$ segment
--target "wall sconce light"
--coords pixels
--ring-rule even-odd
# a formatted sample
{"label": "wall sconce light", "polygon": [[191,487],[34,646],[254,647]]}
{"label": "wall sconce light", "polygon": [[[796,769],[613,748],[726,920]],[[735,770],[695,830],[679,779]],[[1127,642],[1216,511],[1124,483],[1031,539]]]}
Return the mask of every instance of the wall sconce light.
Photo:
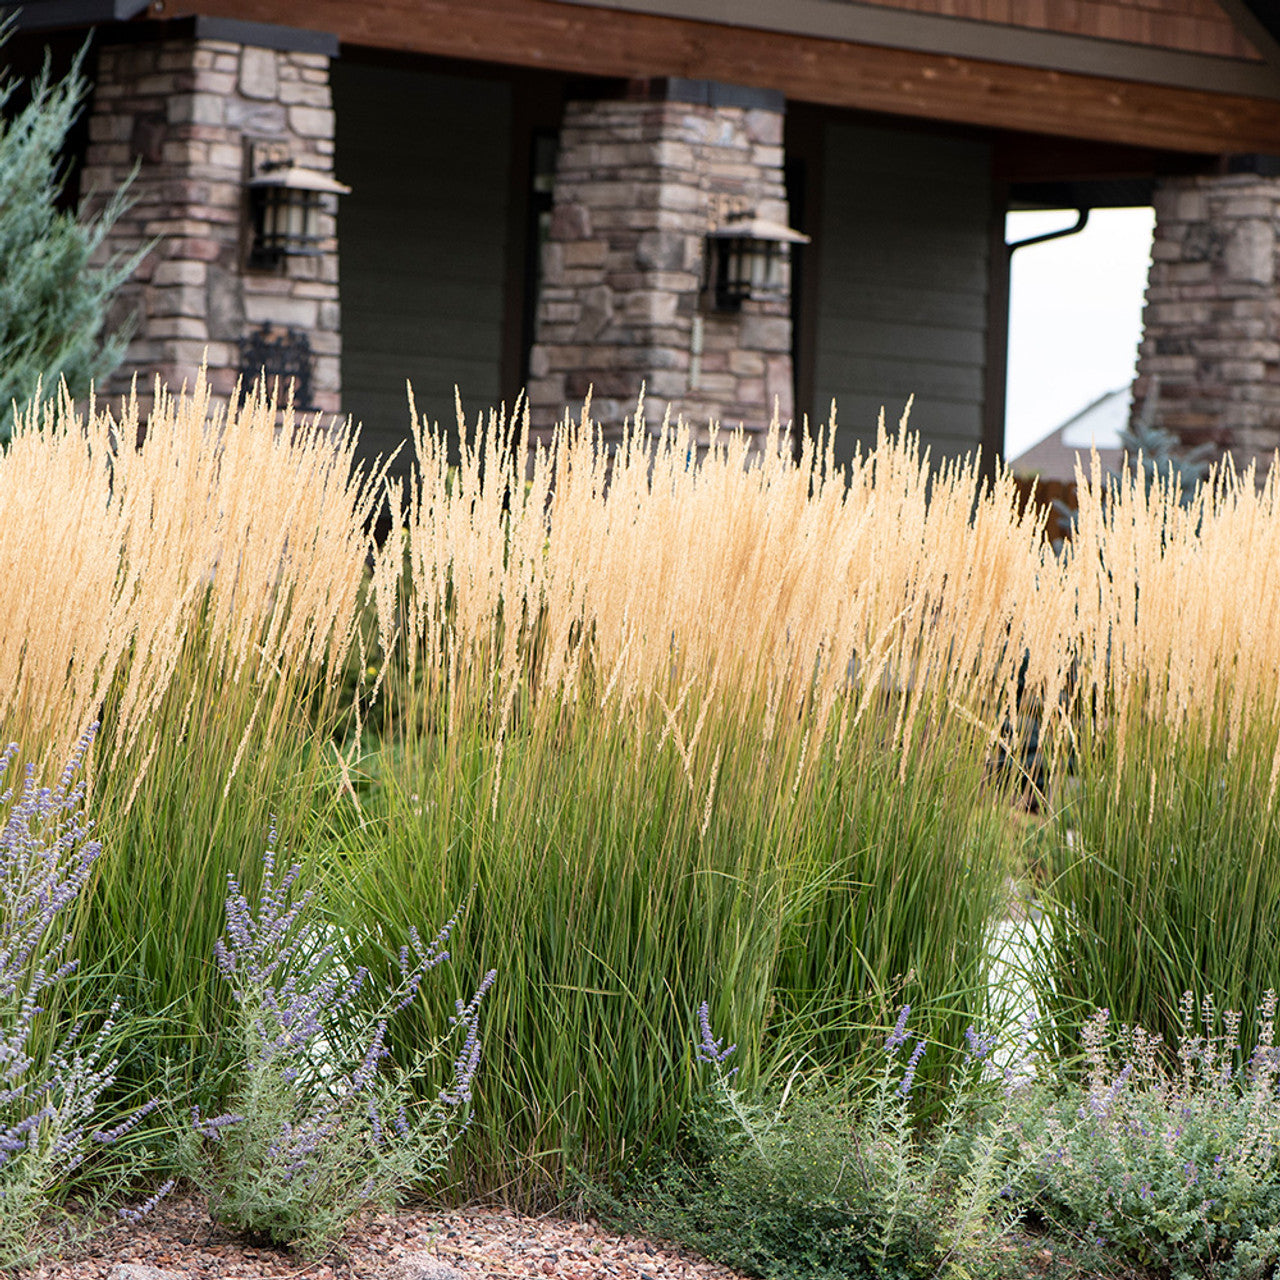
{"label": "wall sconce light", "polygon": [[289,256],[315,256],[321,252],[322,237],[319,233],[319,216],[326,196],[349,194],[351,188],[326,174],[299,166],[287,156],[276,153],[254,158],[248,189],[251,222],[250,267],[275,269]]}
{"label": "wall sconce light", "polygon": [[721,311],[738,311],[744,301],[785,298],[787,290],[785,267],[788,263],[790,246],[810,242],[811,237],[782,224],[760,218],[750,211],[742,210],[729,213],[708,231],[709,286],[715,308]]}

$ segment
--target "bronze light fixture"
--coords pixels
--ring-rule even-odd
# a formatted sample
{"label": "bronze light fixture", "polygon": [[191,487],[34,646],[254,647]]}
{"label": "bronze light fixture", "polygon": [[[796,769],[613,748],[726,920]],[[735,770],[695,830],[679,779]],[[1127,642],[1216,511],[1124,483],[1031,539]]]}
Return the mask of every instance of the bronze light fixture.
{"label": "bronze light fixture", "polygon": [[286,258],[296,256],[315,256],[321,252],[323,239],[319,230],[319,216],[328,197],[347,194],[352,189],[327,174],[303,167],[289,157],[272,157],[255,164],[248,186],[251,227],[249,267],[268,269],[279,268]]}
{"label": "bronze light fixture", "polygon": [[749,211],[730,212],[708,232],[709,291],[716,311],[739,311],[744,301],[786,298],[787,274],[791,245],[811,242],[811,237],[784,225],[761,218]]}

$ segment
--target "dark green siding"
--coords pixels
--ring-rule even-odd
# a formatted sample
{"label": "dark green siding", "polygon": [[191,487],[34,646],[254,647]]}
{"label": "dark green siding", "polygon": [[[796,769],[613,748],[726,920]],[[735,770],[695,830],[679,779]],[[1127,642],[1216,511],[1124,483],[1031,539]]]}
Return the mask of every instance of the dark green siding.
{"label": "dark green siding", "polygon": [[825,134],[815,368],[815,407],[823,415],[834,397],[838,412],[837,453],[848,459],[858,442],[874,442],[877,416],[882,405],[889,425],[895,425],[910,394],[916,395],[911,422],[937,459],[977,448],[982,436],[987,309],[990,202],[990,152],[986,143],[829,122]]}
{"label": "dark green siding", "polygon": [[459,386],[469,418],[499,401],[503,329],[510,166],[511,105],[508,84],[476,78],[451,77],[338,61],[331,71],[337,122],[336,173],[354,189],[341,202],[339,223],[343,409],[363,424],[362,449],[368,455],[387,453],[409,435],[406,379],[412,383],[419,412],[448,425],[454,422],[454,386]]}

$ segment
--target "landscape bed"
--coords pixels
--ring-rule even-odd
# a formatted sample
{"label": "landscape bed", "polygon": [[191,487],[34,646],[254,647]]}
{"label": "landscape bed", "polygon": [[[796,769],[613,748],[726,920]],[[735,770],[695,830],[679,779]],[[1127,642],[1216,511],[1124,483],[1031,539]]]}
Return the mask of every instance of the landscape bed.
{"label": "landscape bed", "polygon": [[[1029,1213],[1064,1244],[1162,1275],[1265,1275],[1276,1259],[1280,1134],[1269,990],[1278,984],[1280,874],[1274,804],[1280,765],[1277,481],[1221,470],[1191,496],[1146,473],[1083,477],[1073,539],[1055,553],[1006,472],[969,461],[932,469],[904,428],[839,470],[825,439],[711,437],[637,420],[615,441],[583,418],[530,455],[522,417],[415,430],[416,467],[407,485],[356,463],[355,439],[255,396],[215,410],[202,386],[140,413],[52,403],[27,410],[1,460],[0,732],[16,744],[0,869],[0,1205],[6,1258],[21,1258],[32,1214],[115,1182],[137,1202],[184,1176],[221,1220],[319,1257],[364,1199],[493,1197],[526,1211],[589,1202],[771,1276],[991,1274]],[[1012,909],[1041,929],[1012,979],[1043,1013],[1034,1028],[993,1026],[991,928]],[[24,806],[26,766],[59,789]]]}

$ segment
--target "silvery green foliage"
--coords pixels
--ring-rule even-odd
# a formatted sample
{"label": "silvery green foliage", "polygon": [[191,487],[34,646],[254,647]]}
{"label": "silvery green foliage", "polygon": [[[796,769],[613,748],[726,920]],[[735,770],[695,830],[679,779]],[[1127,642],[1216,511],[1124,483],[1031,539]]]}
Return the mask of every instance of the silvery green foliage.
{"label": "silvery green foliage", "polygon": [[1172,432],[1155,424],[1160,397],[1159,378],[1154,378],[1140,414],[1129,428],[1120,432],[1120,442],[1147,493],[1158,480],[1177,484],[1181,503],[1188,506],[1199,484],[1205,480],[1220,451],[1207,443],[1189,448]]}
{"label": "silvery green foliage", "polygon": [[776,1105],[749,1101],[736,1088],[726,1062],[734,1050],[712,1034],[707,1005],[699,1010],[698,1060],[710,1070],[713,1102],[710,1119],[701,1125],[703,1164],[678,1171],[646,1190],[640,1210],[627,1213],[632,1221],[690,1245],[733,1267],[786,1280],[895,1279],[908,1276],[983,1275],[1018,1211],[1008,1193],[1011,1169],[1022,1158],[1013,1145],[1012,1095],[1022,1086],[1015,1072],[996,1072],[989,1061],[994,1040],[971,1028],[962,1060],[954,1071],[941,1116],[928,1128],[915,1123],[912,1107],[917,1072],[929,1049],[926,1041],[909,1032],[910,1008],[905,1006],[885,1042],[876,1083],[867,1098],[853,1099],[827,1091],[787,1090]]}
{"label": "silvery green foliage", "polygon": [[211,1118],[194,1109],[184,1148],[185,1170],[208,1198],[211,1217],[230,1228],[314,1255],[333,1243],[353,1215],[368,1202],[390,1206],[407,1187],[420,1186],[440,1170],[468,1115],[480,1056],[479,1007],[496,974],[487,974],[469,1003],[458,1002],[452,1034],[460,1039],[450,1081],[429,1101],[416,1100],[411,1073],[391,1066],[387,1044],[388,1021],[411,1004],[426,973],[450,958],[444,948],[458,914],[427,944],[414,929],[399,955],[400,978],[394,988],[376,994],[366,968],[349,969],[315,917],[313,891],[294,893],[301,867],[295,865],[277,879],[273,833],[264,856],[263,885],[255,907],[232,876],[228,880],[226,937],[217,945],[216,961],[236,1000],[241,1051],[238,1082],[228,1112]]}
{"label": "silvery green foliage", "polygon": [[[69,75],[55,82],[48,63],[30,88],[30,100],[12,116],[4,111],[21,86],[13,77],[0,77],[0,300],[0,443],[8,439],[12,429],[12,404],[25,405],[42,379],[45,394],[52,394],[64,378],[73,397],[87,394],[91,381],[103,378],[120,363],[129,334],[125,328],[105,333],[108,307],[116,290],[132,273],[145,250],[92,266],[95,253],[127,205],[125,189],[111,195],[97,217],[82,219],[56,206],[67,175],[61,154],[68,132],[84,104],[88,88],[78,57]],[[7,34],[0,22],[0,46]]]}
{"label": "silvery green foliage", "polygon": [[1239,1043],[1240,1016],[1227,1012],[1219,1020],[1209,997],[1200,1003],[1199,1027],[1191,993],[1182,998],[1182,1034],[1172,1052],[1138,1027],[1111,1028],[1108,1010],[1098,1010],[1085,1030],[1086,1073],[1077,1087],[1037,1087],[1026,1096],[1022,1131],[1043,1154],[1036,1166],[1036,1201],[1055,1226],[1121,1258],[1156,1268],[1180,1280],[1196,1277],[1258,1277],[1271,1274],[1280,1256],[1280,1061],[1274,1041],[1275,996],[1269,993],[1263,1006],[1259,1042],[1248,1051]]}
{"label": "silvery green foliage", "polygon": [[1140,456],[1142,465],[1140,475],[1145,490],[1149,492],[1157,481],[1176,482],[1181,503],[1186,506],[1192,501],[1197,487],[1207,476],[1218,451],[1208,444],[1186,448],[1175,434],[1160,427],[1139,422],[1120,434],[1121,443],[1136,470]]}
{"label": "silvery green foliage", "polygon": [[[67,956],[66,917],[101,850],[84,815],[85,785],[79,774],[94,733],[92,729],[83,736],[55,786],[39,786],[31,768],[21,783],[0,793],[0,811],[6,811],[0,831],[0,1266],[15,1263],[27,1255],[31,1233],[54,1192],[82,1162],[95,1143],[112,1143],[125,1135],[153,1108],[146,1106],[108,1132],[93,1126],[102,1093],[113,1084],[117,1061],[108,1055],[114,1034],[115,1006],[92,1038],[82,1041],[80,1023],[70,1029],[51,1053],[40,1051],[40,1019],[57,987],[77,966]],[[0,786],[4,785],[17,750],[12,745],[0,758]]]}

